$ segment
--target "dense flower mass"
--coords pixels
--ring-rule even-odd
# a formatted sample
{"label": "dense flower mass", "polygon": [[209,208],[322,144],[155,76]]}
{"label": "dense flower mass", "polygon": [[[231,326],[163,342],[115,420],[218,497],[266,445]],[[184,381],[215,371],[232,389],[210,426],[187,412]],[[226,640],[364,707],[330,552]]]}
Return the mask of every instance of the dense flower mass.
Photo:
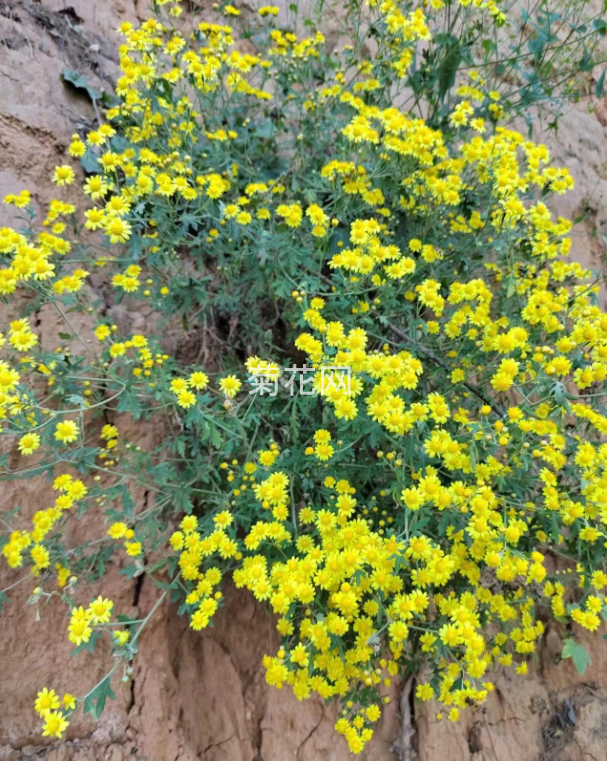
{"label": "dense flower mass", "polygon": [[[224,20],[184,22],[179,0],[155,0],[168,15],[121,26],[119,98],[95,131],[73,136],[65,162],[52,176],[66,200],[76,185],[87,199],[82,218],[69,201],[53,200],[38,231],[28,190],[4,198],[21,218],[20,227],[0,229],[0,295],[25,309],[0,338],[0,410],[3,434],[14,440],[14,459],[2,458],[3,478],[51,475],[55,503],[33,514],[27,528],[11,513],[2,552],[11,569],[28,565],[37,581],[30,603],[57,595],[68,605],[67,637],[79,651],[108,636],[116,663],[83,699],[44,688],[35,702],[48,736],[61,738],[78,706],[99,716],[119,665],[127,682],[141,630],[169,593],[196,632],[208,626],[223,603],[221,583],[226,573],[274,613],[283,644],[264,658],[268,684],[291,687],[298,698],[339,699],[343,710],[335,727],[356,753],[371,739],[391,679],[413,676],[418,700],[438,700],[451,720],[488,696],[494,667],[510,667],[525,675],[547,617],[595,632],[606,612],[607,434],[607,316],[598,305],[599,277],[569,259],[571,222],[551,213],[549,198],[574,186],[568,170],[551,166],[549,151],[507,126],[518,102],[499,78],[484,74],[482,28],[509,29],[509,8],[495,0],[370,0],[335,56],[320,31],[306,26],[305,36],[279,24],[279,8],[265,5],[255,13],[226,4],[220,10],[243,30],[243,41]],[[119,552],[128,578],[146,573],[162,592],[154,608],[142,620],[116,614],[111,599],[80,593],[79,578],[98,582]],[[113,307],[126,297],[145,306],[146,332],[127,332],[112,321]],[[26,315],[51,303],[65,324],[50,346]],[[62,531],[68,515],[95,511],[97,532],[78,545]],[[160,420],[165,437],[158,445],[129,440],[130,420]],[[458,52],[437,31],[449,6],[457,7]],[[375,55],[363,57],[365,27],[377,30]],[[178,324],[188,335],[177,351],[170,337]],[[401,105],[407,87],[415,94],[416,108]],[[147,502],[135,505],[134,488],[144,487]],[[82,315],[79,333],[70,314]]]}

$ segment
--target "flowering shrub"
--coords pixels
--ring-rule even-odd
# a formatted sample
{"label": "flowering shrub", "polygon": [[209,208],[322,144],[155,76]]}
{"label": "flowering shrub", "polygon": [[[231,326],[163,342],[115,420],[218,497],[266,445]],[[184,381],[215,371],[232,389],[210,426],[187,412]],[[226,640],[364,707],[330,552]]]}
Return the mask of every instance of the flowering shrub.
{"label": "flowering shrub", "polygon": [[[82,184],[71,162],[55,168],[56,186],[79,185],[87,202],[82,214],[67,200],[53,200],[38,230],[27,190],[9,197],[22,226],[0,229],[0,292],[23,316],[11,322],[0,367],[3,432],[16,446],[1,459],[3,478],[47,477],[58,496],[30,519],[6,515],[2,551],[9,567],[29,569],[15,584],[37,577],[32,604],[58,596],[68,606],[67,633],[78,652],[109,636],[115,658],[111,671],[82,698],[43,688],[35,702],[47,735],[61,737],[78,707],[100,716],[119,668],[127,681],[142,629],[168,595],[197,631],[209,625],[222,602],[221,581],[226,574],[274,611],[283,645],[264,660],[269,684],[291,686],[297,697],[339,698],[343,711],[336,727],[356,753],[370,740],[390,678],[415,676],[417,698],[440,700],[451,720],[492,691],[491,671],[501,665],[525,674],[548,616],[594,632],[605,610],[605,529],[607,509],[605,378],[607,373],[607,316],[597,305],[598,277],[569,260],[571,222],[551,215],[547,200],[574,185],[567,169],[552,167],[548,150],[509,128],[507,119],[549,97],[556,114],[558,87],[546,51],[565,33],[566,60],[578,74],[592,59],[592,36],[605,32],[601,18],[581,20],[579,3],[557,19],[538,16],[524,57],[515,46],[503,63],[513,27],[505,5],[489,0],[386,1],[345,7],[339,52],[332,51],[312,18],[305,36],[277,27],[278,8],[263,6],[254,17],[228,4],[219,9],[242,30],[238,43],[225,20],[184,24],[179,2],[161,2],[169,16],[121,26],[119,98],[94,132],[74,136],[68,152],[87,172]],[[80,591],[80,581],[100,580],[116,561],[127,578],[146,574],[162,592],[145,619],[130,619],[102,595],[89,602]],[[115,305],[126,299],[150,313],[147,333],[122,333],[112,319]],[[147,450],[125,438],[127,420],[155,420],[164,433],[162,443]],[[193,362],[185,350],[171,357],[161,336],[180,324],[198,340]],[[64,325],[51,346],[41,342],[34,317],[43,308],[55,311]],[[63,532],[70,513],[89,514],[90,538],[75,546]],[[146,505],[135,504],[132,490],[143,487],[149,495]],[[217,358],[204,348],[208,334],[214,335]],[[580,657],[574,637],[563,654]]]}

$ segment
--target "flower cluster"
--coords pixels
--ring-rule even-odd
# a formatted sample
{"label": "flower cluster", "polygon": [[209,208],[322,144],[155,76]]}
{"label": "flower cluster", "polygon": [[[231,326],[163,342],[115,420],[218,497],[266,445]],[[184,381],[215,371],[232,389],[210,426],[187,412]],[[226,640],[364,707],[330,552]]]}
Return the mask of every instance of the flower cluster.
{"label": "flower cluster", "polygon": [[[574,186],[568,169],[552,166],[548,149],[521,136],[507,121],[542,89],[555,99],[539,54],[530,62],[510,50],[512,23],[495,0],[458,0],[450,33],[442,28],[444,0],[373,0],[344,19],[345,45],[336,53],[310,19],[303,37],[279,25],[278,7],[218,7],[231,23],[195,21],[189,35],[174,23],[183,10],[178,0],[157,0],[158,17],[122,25],[116,102],[92,132],[75,134],[53,177],[62,199],[80,189],[87,205],[81,215],[69,200],[53,200],[37,232],[28,190],[6,197],[20,224],[0,229],[0,295],[21,310],[0,338],[0,423],[13,448],[0,464],[5,478],[51,476],[58,495],[52,507],[33,513],[31,529],[20,528],[18,512],[8,515],[2,551],[11,569],[29,565],[38,579],[30,602],[53,597],[69,606],[68,640],[91,651],[107,629],[117,663],[134,657],[139,633],[166,596],[179,600],[195,631],[208,627],[224,603],[221,582],[227,575],[275,614],[282,644],[263,658],[269,684],[342,704],[336,728],[356,753],[371,739],[392,680],[412,675],[417,699],[437,701],[452,721],[494,689],[490,674],[500,666],[525,675],[549,617],[595,632],[606,613],[607,458],[605,400],[607,317],[599,304],[596,274],[569,260],[571,222],[551,213],[549,198]],[[162,593],[145,619],[110,621],[114,604],[100,593],[87,607],[73,603],[79,580],[98,582],[123,546],[120,573],[132,578],[145,573]],[[116,665],[82,700],[43,689],[35,703],[48,736],[61,737],[75,707],[102,712]],[[256,381],[281,382],[296,359],[312,376],[308,391],[283,399],[246,392]],[[495,30],[496,54],[512,55],[510,83],[485,74],[484,28]],[[63,531],[67,517],[90,509],[96,513],[84,542]],[[50,304],[62,325],[54,337],[38,333],[32,313]],[[419,110],[412,114],[392,96],[411,91]],[[365,30],[373,28],[376,52],[363,58]],[[241,46],[237,26],[255,46]],[[128,321],[124,303],[137,308]]]}
{"label": "flower cluster", "polygon": [[86,498],[88,490],[84,483],[79,479],[74,479],[69,473],[56,478],[53,483],[53,489],[60,492],[52,507],[35,512],[32,518],[32,531],[17,530],[12,532],[2,551],[10,567],[15,568],[20,567],[24,562],[23,552],[28,550],[33,566],[33,571],[36,576],[51,565],[50,553],[44,542],[45,538],[62,518],[65,512],[69,510],[78,502]]}

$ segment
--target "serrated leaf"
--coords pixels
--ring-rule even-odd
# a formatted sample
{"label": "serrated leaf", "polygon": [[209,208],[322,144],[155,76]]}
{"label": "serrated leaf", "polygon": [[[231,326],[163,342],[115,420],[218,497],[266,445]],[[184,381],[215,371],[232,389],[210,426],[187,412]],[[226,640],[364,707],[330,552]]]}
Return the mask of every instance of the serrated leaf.
{"label": "serrated leaf", "polygon": [[98,720],[104,709],[107,698],[115,699],[116,695],[111,688],[110,679],[111,681],[111,674],[104,678],[87,697],[84,704],[83,713],[90,712],[94,719]]}
{"label": "serrated leaf", "polygon": [[65,401],[69,404],[79,407],[85,407],[86,403],[85,399],[81,396],[76,394],[72,394],[67,396]]}
{"label": "serrated leaf", "polygon": [[563,659],[567,658],[571,658],[577,671],[580,675],[584,674],[586,670],[592,663],[592,659],[586,649],[580,644],[571,639],[567,639],[564,643],[563,649],[561,654]]}
{"label": "serrated leaf", "polygon": [[82,652],[94,653],[96,643],[100,640],[102,634],[98,631],[93,631],[88,641],[84,643],[84,641],[71,652],[71,657],[75,656]]}
{"label": "serrated leaf", "polygon": [[134,507],[135,503],[127,487],[123,485],[121,493],[122,502],[123,510],[127,516],[132,516],[134,511]]}
{"label": "serrated leaf", "polygon": [[141,568],[134,564],[128,564],[123,568],[117,571],[118,575],[123,575],[130,579],[140,576],[142,572]]}

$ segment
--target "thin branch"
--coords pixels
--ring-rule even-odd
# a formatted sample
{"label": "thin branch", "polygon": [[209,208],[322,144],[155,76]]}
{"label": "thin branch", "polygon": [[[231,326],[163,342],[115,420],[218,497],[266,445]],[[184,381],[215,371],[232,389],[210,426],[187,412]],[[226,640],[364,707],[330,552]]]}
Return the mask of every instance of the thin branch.
{"label": "thin branch", "polygon": [[[389,327],[397,336],[410,344],[420,351],[430,360],[444,369],[449,370],[449,366],[443,360],[436,356],[433,352],[409,337],[406,333],[390,323]],[[504,410],[492,400],[488,397],[476,386],[467,382],[461,384],[487,405],[491,407],[496,414],[503,418],[506,414]]]}

